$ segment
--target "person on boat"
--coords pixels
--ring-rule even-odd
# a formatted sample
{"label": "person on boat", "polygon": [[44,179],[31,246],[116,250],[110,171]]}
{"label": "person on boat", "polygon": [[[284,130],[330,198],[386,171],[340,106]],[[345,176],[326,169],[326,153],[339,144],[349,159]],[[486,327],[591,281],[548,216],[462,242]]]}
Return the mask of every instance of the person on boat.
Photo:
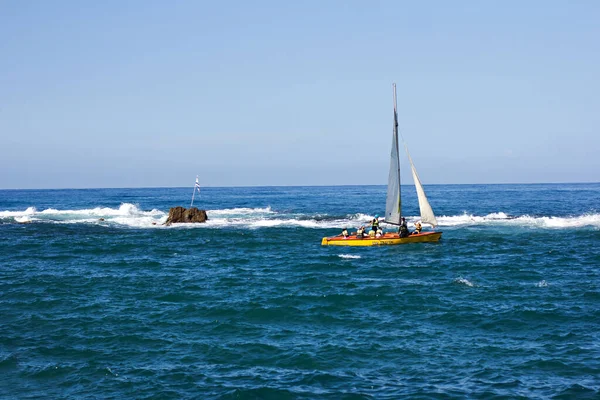
{"label": "person on boat", "polygon": [[346,227],[344,227],[341,234],[342,234],[343,237],[346,238],[349,236],[348,231]]}
{"label": "person on boat", "polygon": [[415,225],[415,231],[412,232],[413,235],[418,234],[420,234],[422,229],[422,226],[420,222],[416,222]]}
{"label": "person on boat", "polygon": [[405,237],[409,236],[409,231],[407,227],[406,221],[404,217],[402,217],[401,220],[401,224],[399,230],[399,236],[401,237]]}
{"label": "person on boat", "polygon": [[376,236],[376,231],[372,229],[368,232],[370,233],[368,234],[370,239],[374,239]]}
{"label": "person on boat", "polygon": [[383,232],[381,228],[378,228],[376,232],[376,237],[378,238],[382,236],[383,234]]}
{"label": "person on boat", "polygon": [[364,226],[360,226],[357,230],[356,235],[357,239],[362,239],[364,234]]}
{"label": "person on boat", "polygon": [[379,216],[380,215],[376,214],[374,219],[372,221],[372,231],[373,229],[376,233],[379,228]]}

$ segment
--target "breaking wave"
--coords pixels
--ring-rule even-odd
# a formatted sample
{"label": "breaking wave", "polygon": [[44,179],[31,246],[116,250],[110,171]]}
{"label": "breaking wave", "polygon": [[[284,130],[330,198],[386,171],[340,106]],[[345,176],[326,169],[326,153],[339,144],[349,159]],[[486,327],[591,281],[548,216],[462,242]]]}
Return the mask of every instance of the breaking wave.
{"label": "breaking wave", "polygon": [[531,216],[527,215],[517,216],[510,216],[502,212],[488,214],[484,216],[478,216],[466,214],[455,216],[446,216],[436,217],[440,226],[458,226],[481,225],[527,226],[541,228],[573,228],[589,226],[600,228],[600,214],[586,214],[578,216],[565,217],[545,216]]}
{"label": "breaking wave", "polygon": [[91,209],[69,210],[61,210],[50,208],[40,211],[33,207],[29,207],[24,211],[0,211],[0,220],[13,220],[17,223],[46,223],[69,224],[80,224],[82,223],[108,225],[106,224],[129,226],[133,227],[156,226],[165,222],[167,217],[167,213],[154,209],[147,211],[140,210],[136,205],[128,203],[123,203],[118,208],[102,207],[96,207]]}
{"label": "breaking wave", "polygon": [[[216,209],[206,210],[209,220],[204,224],[179,224],[168,227],[163,225],[167,218],[169,212],[156,209],[142,210],[136,204],[124,203],[117,208],[103,207],[75,210],[61,210],[50,208],[39,211],[33,206],[21,211],[0,211],[0,223],[46,223],[69,224],[93,224],[109,226],[120,226],[138,228],[214,228],[241,227],[252,229],[279,227],[298,227],[312,229],[339,229],[346,227],[351,230],[363,224],[368,224],[373,216],[361,213],[342,215],[335,215],[280,212],[269,207]],[[537,216],[510,216],[503,212],[498,212],[482,216],[478,216],[465,213],[461,215],[438,217],[439,228],[448,227],[493,226],[518,226],[551,229],[587,227],[600,228],[600,214],[587,214],[569,217]],[[419,216],[406,216],[410,227],[419,220]]]}

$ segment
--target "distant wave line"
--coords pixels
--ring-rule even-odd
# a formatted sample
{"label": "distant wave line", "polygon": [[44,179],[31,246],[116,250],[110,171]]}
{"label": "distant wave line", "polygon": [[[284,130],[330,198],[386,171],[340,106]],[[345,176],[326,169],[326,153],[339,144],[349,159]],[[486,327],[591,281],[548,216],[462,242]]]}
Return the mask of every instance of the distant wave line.
{"label": "distant wave line", "polygon": [[[221,228],[228,227],[264,228],[269,227],[299,227],[319,229],[347,228],[352,229],[369,223],[373,216],[361,213],[341,215],[329,215],[325,213],[289,213],[275,211],[268,207],[249,208],[248,207],[206,210],[210,219],[204,224],[183,224],[173,225],[186,228],[193,227]],[[21,211],[0,211],[0,220],[4,223],[29,223],[38,222],[68,224],[86,223],[135,227],[143,228],[161,226],[166,220],[168,212],[155,209],[146,211],[131,203],[122,203],[118,208],[102,207],[74,210],[59,210],[50,208],[39,211],[33,206]],[[500,211],[481,216],[465,213],[460,215],[448,216],[443,215],[438,217],[439,227],[500,226],[525,226],[537,228],[557,228],[600,227],[600,214],[592,213],[569,217],[520,215],[512,216]],[[420,216],[406,216],[410,226],[418,221]]]}

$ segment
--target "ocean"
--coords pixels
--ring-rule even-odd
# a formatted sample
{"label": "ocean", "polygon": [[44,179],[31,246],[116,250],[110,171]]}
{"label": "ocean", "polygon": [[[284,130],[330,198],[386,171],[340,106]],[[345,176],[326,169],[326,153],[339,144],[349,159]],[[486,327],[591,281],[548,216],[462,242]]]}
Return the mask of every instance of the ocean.
{"label": "ocean", "polygon": [[[58,398],[215,399],[301,399],[504,398],[561,399],[600,398],[600,183],[587,184],[433,185],[424,186],[444,236],[439,243],[353,248],[320,246],[322,237],[336,235],[346,226],[352,230],[385,210],[385,186],[203,188],[194,205],[207,210],[208,223],[163,226],[171,206],[189,206],[193,188],[50,190],[0,190],[0,399]],[[411,229],[419,214],[413,186],[402,186],[403,210]]]}

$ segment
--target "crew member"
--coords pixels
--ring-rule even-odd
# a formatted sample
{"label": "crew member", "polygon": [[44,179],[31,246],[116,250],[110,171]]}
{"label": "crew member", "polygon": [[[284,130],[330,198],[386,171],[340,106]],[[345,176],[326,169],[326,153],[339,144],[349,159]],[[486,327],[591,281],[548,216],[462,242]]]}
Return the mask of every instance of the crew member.
{"label": "crew member", "polygon": [[404,217],[402,217],[401,220],[401,224],[399,230],[399,236],[401,237],[405,237],[409,236],[409,232],[407,226],[406,221]]}
{"label": "crew member", "polygon": [[364,226],[361,226],[357,229],[356,236],[358,239],[362,239],[363,237],[364,230]]}
{"label": "crew member", "polygon": [[415,231],[411,234],[420,234],[422,229],[422,226],[420,222],[417,222],[415,225]]}
{"label": "crew member", "polygon": [[373,229],[376,233],[379,228],[379,216],[378,213],[372,221],[372,231]]}

